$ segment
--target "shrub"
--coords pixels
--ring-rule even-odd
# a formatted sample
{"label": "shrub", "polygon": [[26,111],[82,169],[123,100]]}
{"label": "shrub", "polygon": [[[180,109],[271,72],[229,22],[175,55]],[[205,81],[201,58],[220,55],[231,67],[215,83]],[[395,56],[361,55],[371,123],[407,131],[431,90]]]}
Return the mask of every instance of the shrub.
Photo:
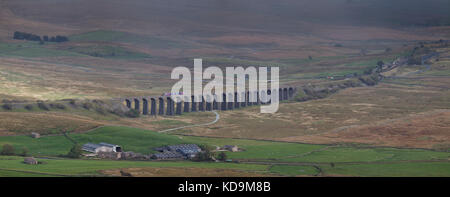
{"label": "shrub", "polygon": [[44,103],[42,102],[38,102],[37,104],[40,109],[48,111],[50,110],[48,106]]}
{"label": "shrub", "polygon": [[193,159],[193,161],[212,161],[215,156],[214,152],[211,151],[213,148],[209,146],[205,145],[199,145],[199,146],[202,150],[202,152],[198,153],[197,154]]}
{"label": "shrub", "polygon": [[227,160],[227,156],[225,152],[221,152],[221,154],[220,152],[217,158],[218,160],[222,161],[226,161]]}
{"label": "shrub", "polygon": [[92,102],[96,103],[97,104],[104,104],[104,101],[100,100],[93,100]]}
{"label": "shrub", "polygon": [[2,107],[3,109],[8,110],[12,110],[12,105],[10,104],[3,104]]}
{"label": "shrub", "polygon": [[32,110],[33,109],[33,105],[29,104],[27,104],[27,106],[26,104],[24,108],[27,110]]}
{"label": "shrub", "polygon": [[385,63],[382,61],[380,59],[377,63],[378,66],[380,67],[384,65]]}
{"label": "shrub", "polygon": [[377,84],[378,82],[378,76],[376,75],[372,75],[368,76],[363,76],[359,78],[359,80],[367,85],[372,86]]}
{"label": "shrub", "polygon": [[93,108],[93,104],[89,102],[85,102],[84,104],[83,102],[83,108],[88,109],[86,110],[91,110],[89,109]]}
{"label": "shrub", "polygon": [[95,109],[97,113],[104,115],[106,114],[106,110],[104,108],[100,107],[96,107]]}
{"label": "shrub", "polygon": [[114,110],[110,110],[110,114],[111,113],[115,114],[121,117],[125,117],[125,112],[119,109],[112,109]]}
{"label": "shrub", "polygon": [[373,68],[372,67],[368,67],[362,72],[366,75],[372,74]]}
{"label": "shrub", "polygon": [[125,112],[125,116],[131,118],[136,118],[140,116],[140,111],[135,109],[130,109],[129,111]]}
{"label": "shrub", "polygon": [[66,106],[60,103],[54,103],[49,105],[53,108],[62,109],[66,109]]}
{"label": "shrub", "polygon": [[408,65],[421,65],[422,63],[421,58],[419,57],[410,57],[407,62]]}
{"label": "shrub", "polygon": [[21,32],[16,31],[15,33],[14,31],[13,39],[22,40],[37,41],[41,41],[41,37],[37,35],[29,33]]}
{"label": "shrub", "polygon": [[71,107],[78,107],[77,104],[76,100],[72,99],[66,99],[62,101],[68,102]]}

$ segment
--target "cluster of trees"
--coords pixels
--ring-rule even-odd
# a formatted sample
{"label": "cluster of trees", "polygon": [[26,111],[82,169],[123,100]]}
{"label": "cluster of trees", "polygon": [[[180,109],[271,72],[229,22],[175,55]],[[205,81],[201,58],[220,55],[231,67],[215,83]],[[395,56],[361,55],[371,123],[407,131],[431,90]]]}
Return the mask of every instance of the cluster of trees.
{"label": "cluster of trees", "polygon": [[213,161],[217,159],[217,160],[222,161],[226,161],[227,159],[227,157],[226,153],[222,152],[221,152],[218,154],[215,153],[217,152],[213,152],[214,148],[214,147],[209,146],[205,145],[199,145],[200,149],[201,147],[202,152],[198,153],[197,154],[193,159],[193,161]]}
{"label": "cluster of trees", "polygon": [[45,42],[66,42],[70,40],[65,36],[63,36],[59,35],[50,37],[46,35],[44,35],[41,39],[41,36],[30,33],[16,31],[14,34],[13,39],[21,40],[38,41],[42,43]]}
{"label": "cluster of trees", "polygon": [[37,35],[29,33],[21,32],[16,31],[15,33],[14,31],[14,37],[12,38],[16,39],[21,40],[38,41],[41,41],[41,37]]}
{"label": "cluster of trees", "polygon": [[[0,151],[0,155],[7,155],[9,156],[16,155],[14,146],[13,146],[9,144],[5,144],[2,146],[2,150]],[[23,156],[29,156],[29,149],[27,147],[23,147],[22,152],[18,155]]]}
{"label": "cluster of trees", "polygon": [[66,42],[70,40],[67,37],[58,35],[55,37],[56,36],[50,37],[49,37],[45,35],[44,37],[43,35],[43,41],[48,42]]}

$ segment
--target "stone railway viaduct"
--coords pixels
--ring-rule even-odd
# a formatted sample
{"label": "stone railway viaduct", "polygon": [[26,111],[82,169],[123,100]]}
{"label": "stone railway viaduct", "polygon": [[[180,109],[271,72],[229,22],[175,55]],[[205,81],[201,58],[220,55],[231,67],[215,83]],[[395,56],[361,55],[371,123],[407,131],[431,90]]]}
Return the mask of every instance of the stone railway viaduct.
{"label": "stone railway viaduct", "polygon": [[[219,102],[216,95],[199,95],[196,103],[193,95],[190,99],[194,102],[184,101],[175,101],[169,96],[161,96],[157,97],[147,96],[124,98],[118,99],[128,108],[137,110],[144,115],[156,116],[158,115],[163,116],[163,115],[167,116],[180,115],[184,113],[202,111],[223,110],[223,111],[241,108],[248,106],[270,104],[271,101],[263,102],[274,92],[278,91],[278,100],[281,101],[293,99],[298,88],[290,87],[281,88],[258,92],[259,91],[252,92],[248,91],[239,93],[235,91],[234,96],[234,102],[227,102],[226,99],[227,96],[224,92],[222,100]],[[245,102],[238,102],[240,97],[245,98]],[[227,95],[231,98],[233,96],[231,93]],[[186,96],[184,100],[189,100]]]}

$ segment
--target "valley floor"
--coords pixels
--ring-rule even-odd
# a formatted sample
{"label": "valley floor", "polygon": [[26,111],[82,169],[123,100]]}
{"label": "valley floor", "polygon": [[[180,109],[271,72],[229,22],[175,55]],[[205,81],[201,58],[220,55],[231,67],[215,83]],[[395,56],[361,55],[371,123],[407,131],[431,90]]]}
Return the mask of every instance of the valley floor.
{"label": "valley floor", "polygon": [[450,176],[450,153],[423,149],[415,149],[372,147],[354,144],[328,145],[321,145],[238,139],[197,137],[169,135],[146,130],[123,127],[103,127],[87,133],[74,133],[69,136],[78,143],[97,142],[106,142],[119,144],[127,151],[133,151],[147,154],[153,152],[153,148],[163,145],[186,143],[206,144],[212,146],[222,146],[228,144],[236,145],[245,150],[241,152],[228,152],[227,155],[231,162],[200,162],[178,161],[121,161],[90,159],[71,159],[59,158],[58,156],[67,153],[73,143],[64,136],[49,136],[36,139],[25,136],[8,136],[0,138],[0,144],[11,143],[18,148],[26,146],[42,165],[30,165],[23,163],[23,157],[13,156],[0,156],[0,176],[118,176],[125,172],[135,176],[294,176]]}

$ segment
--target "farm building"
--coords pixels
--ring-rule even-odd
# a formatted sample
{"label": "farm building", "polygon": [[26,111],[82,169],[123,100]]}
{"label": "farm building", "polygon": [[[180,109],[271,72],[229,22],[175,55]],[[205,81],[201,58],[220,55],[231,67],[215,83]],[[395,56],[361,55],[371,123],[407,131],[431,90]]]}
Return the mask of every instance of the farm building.
{"label": "farm building", "polygon": [[35,132],[32,132],[31,135],[32,138],[40,138],[40,134]]}
{"label": "farm building", "polygon": [[232,152],[238,152],[239,150],[238,146],[234,145],[224,145],[222,148],[222,150],[226,150]]}
{"label": "farm building", "polygon": [[93,153],[106,152],[122,152],[122,148],[120,146],[106,143],[100,142],[102,143],[97,144],[91,143],[84,144],[82,147],[82,150]]}
{"label": "farm building", "polygon": [[183,155],[177,152],[164,152],[162,153],[157,153],[152,155],[151,157],[152,159],[163,160],[168,160],[181,159],[186,158]]}
{"label": "farm building", "polygon": [[158,153],[153,155],[153,158],[160,159],[171,159],[181,157],[187,158],[191,158],[195,157],[197,153],[201,152],[201,151],[200,147],[195,144],[181,144],[179,145],[175,145],[160,147],[153,149],[163,153]]}
{"label": "farm building", "polygon": [[24,158],[24,163],[26,164],[33,165],[37,165],[38,163],[38,162],[35,158],[31,157],[28,157]]}
{"label": "farm building", "polygon": [[196,157],[194,156],[201,151],[200,147],[199,147],[195,144],[179,144],[181,145],[176,145],[168,146],[168,150],[174,152],[178,152],[184,156],[188,158]]}

